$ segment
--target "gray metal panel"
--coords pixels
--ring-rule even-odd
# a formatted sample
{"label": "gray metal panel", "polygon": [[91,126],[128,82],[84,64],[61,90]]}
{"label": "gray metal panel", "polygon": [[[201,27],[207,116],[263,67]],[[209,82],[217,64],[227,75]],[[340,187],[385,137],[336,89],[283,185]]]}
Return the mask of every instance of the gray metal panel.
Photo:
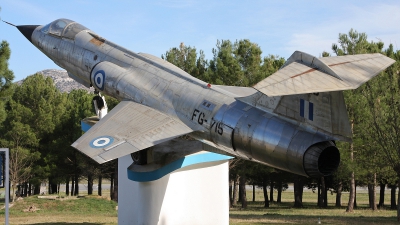
{"label": "gray metal panel", "polygon": [[286,156],[288,153],[288,149],[291,141],[298,127],[296,127],[292,124],[286,123],[283,127],[282,133],[282,137],[281,135],[278,145],[275,148],[273,156],[273,162],[275,162],[275,164],[281,168],[289,168],[289,164],[293,162],[286,161]]}
{"label": "gray metal panel", "polygon": [[242,97],[249,96],[253,94],[257,93],[257,90],[253,88],[247,87],[230,86],[218,85],[212,85],[215,86],[231,93],[234,94],[235,97]]}
{"label": "gray metal panel", "polygon": [[331,113],[332,129],[332,134],[337,135],[339,135],[343,137],[347,137],[347,140],[343,139],[337,138],[338,140],[349,141],[351,140],[352,134],[351,128],[350,126],[348,114],[347,112],[343,94],[343,92],[331,92],[330,95],[332,103]]}
{"label": "gray metal panel", "polygon": [[271,112],[277,107],[279,102],[280,102],[281,96],[274,96],[270,97],[260,92],[257,92],[252,95],[245,97],[237,97],[236,99],[240,101],[260,109],[267,112]]}
{"label": "gray metal panel", "polygon": [[99,163],[107,162],[108,161],[124,156],[134,152],[139,151],[139,149],[135,148],[136,147],[128,143],[123,143],[99,155],[100,159],[98,158],[94,158],[95,160],[97,159]]}
{"label": "gray metal panel", "polygon": [[[228,111],[234,109],[235,103],[234,104],[228,105],[222,105],[214,115],[215,116],[210,115],[211,119],[208,126],[210,138],[216,145],[225,147],[230,148],[232,148],[232,139],[231,141],[232,136],[233,128],[239,118],[232,117],[226,116],[229,115]],[[236,110],[235,113],[239,113],[240,115],[240,111]]]}
{"label": "gray metal panel", "polygon": [[[266,128],[267,130],[267,125],[270,121],[270,119],[265,117],[263,117],[262,121],[254,125],[256,126],[256,127],[253,133],[252,140],[252,145],[251,149],[252,153],[252,157],[255,159],[263,159],[261,160],[267,163],[271,163],[270,157],[272,157],[267,153],[269,153],[273,150],[269,149],[266,149],[269,147],[265,145],[264,136]],[[238,140],[239,142],[241,138],[236,136],[233,141],[237,141],[235,138],[239,138]],[[239,125],[238,123],[238,130],[240,130]]]}
{"label": "gray metal panel", "polygon": [[394,60],[380,54],[351,55],[335,57],[315,58],[310,58],[308,54],[301,53],[294,53],[293,59],[288,60],[286,64],[278,71],[255,85],[254,88],[269,96],[289,95],[307,93],[325,92],[342,90],[355,89],[382,71],[395,62]]}
{"label": "gray metal panel", "polygon": [[180,68],[174,65],[167,61],[160,58],[147,53],[138,53],[138,55],[143,56],[171,70],[182,75],[187,77],[191,77],[191,75],[190,75]]}
{"label": "gray metal panel", "polygon": [[234,106],[229,108],[224,112],[222,120],[223,123],[233,128],[235,127],[238,121],[245,112],[242,110],[245,106],[249,106],[241,102],[237,102]]}
{"label": "gray metal panel", "polygon": [[[274,113],[299,122],[304,126],[311,126],[322,133],[329,134],[333,140],[338,140],[349,141],[351,137],[351,132],[346,107],[344,103],[344,98],[342,92],[327,92],[325,93],[320,93],[317,95],[313,94],[291,95],[282,97],[278,107],[274,111]],[[305,116],[300,116],[300,101],[301,99],[313,104],[313,119],[311,120]]]}
{"label": "gray metal panel", "polygon": [[269,163],[273,163],[275,162],[271,159],[275,153],[275,149],[279,143],[282,136],[283,129],[285,124],[285,122],[274,117],[270,118],[272,119],[269,119],[267,124],[265,124],[265,127],[261,126],[256,127],[260,132],[264,132],[262,136],[259,137],[264,137],[260,140],[257,150],[253,149],[253,154],[254,158],[259,159],[257,160],[264,158],[265,161]]}
{"label": "gray metal panel", "polygon": [[287,169],[291,171],[297,171],[302,172],[304,175],[305,173],[303,166],[303,157],[304,153],[307,149],[307,148],[313,144],[311,141],[312,141],[313,135],[307,132],[301,130],[297,132],[296,133],[290,143],[287,155],[286,161],[288,162],[287,165]]}
{"label": "gray metal panel", "polygon": [[72,52],[74,44],[73,43],[71,40],[65,40],[60,43],[59,48],[60,48],[58,57],[61,61],[65,61],[69,62],[70,60],[70,53]]}
{"label": "gray metal panel", "polygon": [[234,130],[233,140],[234,144],[234,150],[240,155],[245,158],[253,158],[253,156],[251,150],[251,145],[250,140],[248,136],[249,130],[250,132],[249,126],[249,124],[251,128],[251,124],[248,123],[249,119],[248,115],[243,115],[240,119],[236,126]]}
{"label": "gray metal panel", "polygon": [[87,32],[89,31],[84,31],[79,33],[75,36],[75,40],[74,41],[76,46],[78,46],[83,48],[94,38]]}
{"label": "gray metal panel", "polygon": [[[119,104],[108,114],[72,145],[74,147],[81,151],[90,157],[94,158],[99,155],[100,157],[108,148],[107,160],[111,160],[110,156],[121,156],[127,152],[126,145],[121,146],[124,150],[120,153],[118,153],[119,149],[118,145],[122,142],[126,142],[132,145],[132,151],[140,150],[191,132],[193,131],[180,121],[172,118],[158,111],[146,106],[129,101],[124,101]],[[110,137],[114,140],[111,145],[106,147],[92,147],[94,142],[101,137]]]}
{"label": "gray metal panel", "polygon": [[299,51],[295,51],[288,59],[282,67],[283,68],[294,62],[299,62],[312,68],[317,69],[339,79],[341,78],[327,65],[321,60],[313,56],[303,52]]}

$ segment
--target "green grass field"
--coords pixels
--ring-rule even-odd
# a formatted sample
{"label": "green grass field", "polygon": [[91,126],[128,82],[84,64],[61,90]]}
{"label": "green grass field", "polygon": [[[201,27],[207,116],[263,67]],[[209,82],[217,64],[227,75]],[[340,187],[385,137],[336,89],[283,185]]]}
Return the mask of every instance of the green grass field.
{"label": "green grass field", "polygon": [[[95,196],[84,196],[77,198],[73,197],[67,198],[61,198],[61,200],[40,199],[36,196],[32,196],[18,201],[10,209],[10,224],[94,224],[117,224],[117,216],[116,203],[107,199]],[[34,206],[40,210],[33,212],[23,212],[31,206]],[[4,223],[4,209],[0,211],[0,223]]]}
{"label": "green grass field", "polygon": [[[396,220],[396,211],[387,209],[373,211],[368,208],[368,195],[364,192],[357,193],[357,202],[358,208],[352,213],[345,213],[349,193],[345,193],[342,197],[342,201],[343,207],[338,208],[334,207],[336,195],[332,195],[328,193],[328,208],[324,209],[317,207],[317,194],[310,191],[305,191],[303,197],[304,208],[298,209],[292,207],[294,202],[293,192],[284,192],[282,196],[282,203],[271,203],[269,208],[263,208],[264,205],[262,201],[263,198],[261,190],[256,190],[256,202],[248,201],[248,209],[242,210],[239,205],[230,210],[230,224],[318,224],[318,219],[323,224],[373,224],[398,224]],[[385,203],[390,205],[390,196],[388,190],[385,197]],[[247,199],[252,199],[252,192],[247,192]]]}
{"label": "green grass field", "polygon": [[[256,202],[251,202],[252,192],[247,192],[247,197],[249,200],[248,209],[241,209],[239,205],[230,210],[230,224],[318,224],[318,218],[322,224],[396,224],[396,210],[382,210],[372,211],[367,208],[368,200],[367,193],[359,192],[357,196],[358,209],[353,213],[346,213],[345,208],[348,198],[348,194],[344,194],[342,199],[344,207],[338,208],[334,207],[335,195],[329,195],[328,198],[329,205],[327,209],[321,209],[316,206],[316,201],[317,194],[310,191],[305,191],[303,196],[304,208],[300,209],[293,209],[293,192],[284,192],[282,198],[282,204],[271,203],[270,208],[263,208],[262,195],[261,190],[256,189]],[[63,198],[59,200],[40,199],[36,196],[32,196],[16,202],[10,210],[10,224],[57,224],[61,225],[70,224],[85,224],[89,225],[112,224],[117,224],[117,216],[116,203],[105,198],[94,196],[82,196],[78,198]],[[40,209],[35,212],[24,212],[24,209],[28,209],[31,205]],[[4,224],[4,209],[0,211],[0,224]],[[388,204],[390,203],[389,194],[388,192],[384,201]]]}

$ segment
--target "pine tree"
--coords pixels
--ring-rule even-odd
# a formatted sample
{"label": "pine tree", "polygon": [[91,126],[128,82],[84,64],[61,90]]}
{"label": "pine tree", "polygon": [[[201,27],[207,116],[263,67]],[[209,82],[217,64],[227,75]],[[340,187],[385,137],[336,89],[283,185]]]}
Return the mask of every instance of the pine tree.
{"label": "pine tree", "polygon": [[4,107],[7,100],[12,93],[12,88],[11,88],[14,77],[13,73],[8,67],[8,59],[9,61],[11,55],[11,51],[8,42],[4,41],[2,41],[0,45],[0,123],[4,121],[6,117],[6,113]]}

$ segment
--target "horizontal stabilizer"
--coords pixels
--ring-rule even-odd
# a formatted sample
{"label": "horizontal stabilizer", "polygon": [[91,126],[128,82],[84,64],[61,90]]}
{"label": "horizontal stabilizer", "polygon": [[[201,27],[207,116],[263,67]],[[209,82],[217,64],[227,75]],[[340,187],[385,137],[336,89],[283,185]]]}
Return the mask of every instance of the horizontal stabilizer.
{"label": "horizontal stabilizer", "polygon": [[358,87],[378,74],[394,63],[394,60],[379,53],[371,54],[350,55],[342,56],[317,58],[306,53],[296,51],[278,71],[255,85],[254,88],[268,96],[278,96],[299,94],[325,92],[345,90],[358,88]]}
{"label": "horizontal stabilizer", "polygon": [[111,160],[152,146],[194,131],[178,119],[169,116],[152,108],[130,101],[121,101],[113,110],[100,120],[71,146],[75,148],[92,158],[99,163],[103,163]]}

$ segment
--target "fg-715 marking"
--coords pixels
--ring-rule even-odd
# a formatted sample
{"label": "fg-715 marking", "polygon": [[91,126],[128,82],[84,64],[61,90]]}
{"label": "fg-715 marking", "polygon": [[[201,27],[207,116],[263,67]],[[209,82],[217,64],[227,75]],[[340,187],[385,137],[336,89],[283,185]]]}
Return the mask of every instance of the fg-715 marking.
{"label": "fg-715 marking", "polygon": [[207,120],[205,118],[205,113],[202,112],[196,109],[194,109],[192,116],[192,120],[196,119],[197,117],[197,121],[199,125],[202,125],[204,121],[205,122],[207,123]]}
{"label": "fg-715 marking", "polygon": [[[213,130],[220,135],[224,134],[223,133],[223,127],[221,122],[219,122],[215,121],[212,117],[212,122],[210,128],[210,130]],[[213,129],[213,128],[215,124],[215,128]]]}
{"label": "fg-715 marking", "polygon": [[[318,58],[299,51],[294,52],[279,70],[250,88],[213,85],[203,82],[164,60],[149,54],[133,52],[103,38],[91,30],[80,24],[68,19],[58,19],[46,25],[36,25],[16,26],[29,41],[58,65],[66,70],[71,78],[88,87],[92,86],[99,92],[115,97],[122,102],[71,145],[100,163],[103,163],[125,155],[143,150],[157,144],[185,135],[194,137],[208,145],[207,150],[219,153],[223,152],[305,176],[316,177],[330,175],[339,166],[340,156],[334,141],[350,141],[352,136],[342,90],[354,89],[378,74],[392,64],[394,60],[380,54],[368,54]],[[190,93],[182,94],[182,88]]]}
{"label": "fg-715 marking", "polygon": [[[203,112],[197,109],[194,109],[192,116],[192,121],[198,121],[196,122],[200,125],[203,125],[203,123],[207,123],[208,121],[205,117],[206,114]],[[215,118],[211,118],[210,131],[213,131],[218,134],[221,135],[223,134],[223,127],[221,122],[218,122],[213,119]]]}

